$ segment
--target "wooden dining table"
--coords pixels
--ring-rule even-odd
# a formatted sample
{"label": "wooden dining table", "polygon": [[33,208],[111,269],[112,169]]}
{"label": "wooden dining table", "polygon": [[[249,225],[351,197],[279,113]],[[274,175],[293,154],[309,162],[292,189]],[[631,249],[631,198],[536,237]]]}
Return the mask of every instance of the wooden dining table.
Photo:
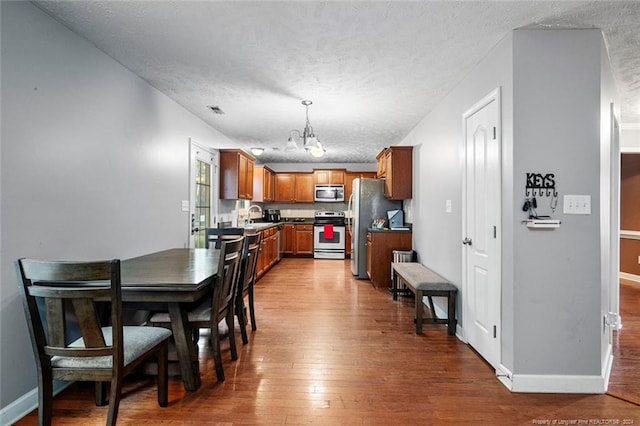
{"label": "wooden dining table", "polygon": [[201,383],[199,369],[198,354],[193,341],[192,329],[187,319],[188,308],[194,303],[210,295],[217,276],[219,249],[200,249],[174,248],[121,261],[122,298],[125,303],[151,310],[168,310],[181,373],[185,390],[196,391]]}

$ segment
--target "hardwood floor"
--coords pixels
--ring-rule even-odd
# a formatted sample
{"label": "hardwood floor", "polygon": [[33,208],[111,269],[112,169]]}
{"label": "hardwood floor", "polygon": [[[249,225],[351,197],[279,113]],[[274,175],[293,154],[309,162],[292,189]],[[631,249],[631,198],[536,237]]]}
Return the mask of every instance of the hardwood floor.
{"label": "hardwood floor", "polygon": [[[200,340],[200,364],[204,385],[194,393],[185,392],[178,377],[171,378],[168,408],[157,407],[154,383],[148,378],[131,379],[125,387],[119,413],[119,423],[124,425],[241,424],[416,425],[468,423],[479,424],[535,424],[541,422],[585,421],[590,425],[609,420],[625,424],[640,424],[640,407],[610,395],[537,394],[512,394],[495,378],[494,371],[468,346],[446,332],[446,325],[425,325],[423,336],[414,334],[412,299],[402,297],[395,303],[389,294],[374,289],[369,281],[353,280],[347,261],[286,258],[256,285],[256,313],[258,330],[250,334],[248,346],[239,343],[239,360],[231,361],[227,342],[223,347],[226,381],[218,384],[206,337]],[[54,424],[84,425],[105,423],[106,407],[96,407],[93,402],[93,385],[75,384],[56,397],[54,404]],[[618,349],[615,369],[632,369],[612,376],[623,387],[628,373],[639,383],[637,363],[625,361],[626,349]],[[625,319],[623,310],[624,328],[618,339],[621,344],[633,344],[637,353],[640,330]],[[16,424],[36,425],[37,414],[33,412]],[[638,313],[638,293],[634,293],[633,312]]]}

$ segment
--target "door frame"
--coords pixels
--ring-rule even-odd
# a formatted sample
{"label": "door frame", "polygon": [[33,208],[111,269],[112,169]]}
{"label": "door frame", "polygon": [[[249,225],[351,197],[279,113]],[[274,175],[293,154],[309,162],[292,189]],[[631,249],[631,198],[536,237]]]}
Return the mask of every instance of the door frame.
{"label": "door frame", "polygon": [[[496,211],[498,215],[497,220],[496,256],[491,260],[497,281],[499,299],[496,304],[498,312],[493,314],[497,315],[496,333],[497,357],[494,368],[497,372],[501,364],[502,318],[501,302],[502,290],[502,190],[503,151],[502,146],[502,120],[501,87],[497,87],[463,113],[462,120],[461,166],[462,170],[462,213],[461,217],[462,223],[462,233],[460,241],[464,239],[467,234],[467,217],[468,213],[467,198],[467,174],[466,157],[467,133],[467,119],[474,114],[492,102],[496,102],[498,110],[498,116],[496,134],[496,141],[498,145],[498,166],[499,184],[497,189],[497,202]],[[469,287],[467,269],[467,263],[469,259],[468,251],[466,245],[461,245],[462,261],[462,288],[461,307],[463,328],[462,333],[462,340],[468,344],[468,331],[471,326],[469,322],[469,310],[466,297],[469,293]]]}
{"label": "door frame", "polygon": [[212,226],[217,226],[217,220],[219,212],[219,151],[196,141],[192,138],[189,138],[189,171],[188,175],[189,195],[189,212],[187,220],[186,239],[186,246],[190,248],[194,248],[194,240],[191,231],[191,218],[195,213],[195,172],[196,160],[208,161],[212,164],[211,171],[211,203],[210,222]]}

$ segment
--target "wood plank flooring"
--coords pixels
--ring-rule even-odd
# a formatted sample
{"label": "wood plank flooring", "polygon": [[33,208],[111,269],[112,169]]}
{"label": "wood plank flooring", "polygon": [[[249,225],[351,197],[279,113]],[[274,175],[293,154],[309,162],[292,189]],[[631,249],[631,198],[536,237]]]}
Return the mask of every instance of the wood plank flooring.
{"label": "wood plank flooring", "polygon": [[[316,424],[335,425],[418,425],[470,423],[475,424],[542,424],[536,422],[587,422],[582,425],[613,420],[617,424],[640,424],[640,407],[611,395],[525,394],[510,393],[495,377],[494,371],[468,346],[446,332],[446,325],[425,325],[423,335],[414,335],[413,302],[408,297],[393,301],[388,293],[375,290],[368,281],[352,279],[348,261],[285,258],[256,285],[256,313],[258,330],[250,334],[250,343],[243,347],[238,337],[239,361],[231,362],[227,342],[223,347],[226,381],[217,383],[206,337],[200,340],[200,364],[204,384],[196,393],[185,392],[178,377],[171,379],[168,408],[157,407],[154,382],[147,378],[132,379],[127,384],[119,412],[119,424],[154,425]],[[93,405],[93,385],[75,384],[56,397],[54,404],[54,424],[82,425],[105,424],[106,408]],[[628,374],[638,380],[637,362],[625,357],[627,349],[618,349],[612,381],[623,388]],[[633,345],[637,354],[640,331],[637,324],[623,317],[624,327],[616,343]],[[35,411],[16,424],[36,425],[37,415]],[[633,313],[638,314],[638,294],[634,293]],[[623,293],[623,305],[628,297]]]}

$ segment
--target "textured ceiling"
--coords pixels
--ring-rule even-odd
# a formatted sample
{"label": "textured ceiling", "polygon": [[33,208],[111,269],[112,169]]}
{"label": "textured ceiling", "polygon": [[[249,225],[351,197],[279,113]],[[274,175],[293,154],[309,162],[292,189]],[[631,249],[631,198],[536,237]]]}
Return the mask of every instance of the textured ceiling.
{"label": "textured ceiling", "polygon": [[[523,1],[331,2],[303,1],[294,2],[144,1],[55,1],[36,2],[41,8],[231,139],[237,148],[264,147],[263,162],[309,162],[311,158],[302,151],[283,152],[290,130],[304,128],[305,110],[300,101],[305,98],[314,101],[309,111],[310,123],[328,151],[321,162],[372,162],[380,148],[398,143],[512,29],[524,27],[571,28],[602,28],[622,97],[622,123],[640,123],[640,2]],[[225,114],[216,116],[206,105],[219,106]]]}

